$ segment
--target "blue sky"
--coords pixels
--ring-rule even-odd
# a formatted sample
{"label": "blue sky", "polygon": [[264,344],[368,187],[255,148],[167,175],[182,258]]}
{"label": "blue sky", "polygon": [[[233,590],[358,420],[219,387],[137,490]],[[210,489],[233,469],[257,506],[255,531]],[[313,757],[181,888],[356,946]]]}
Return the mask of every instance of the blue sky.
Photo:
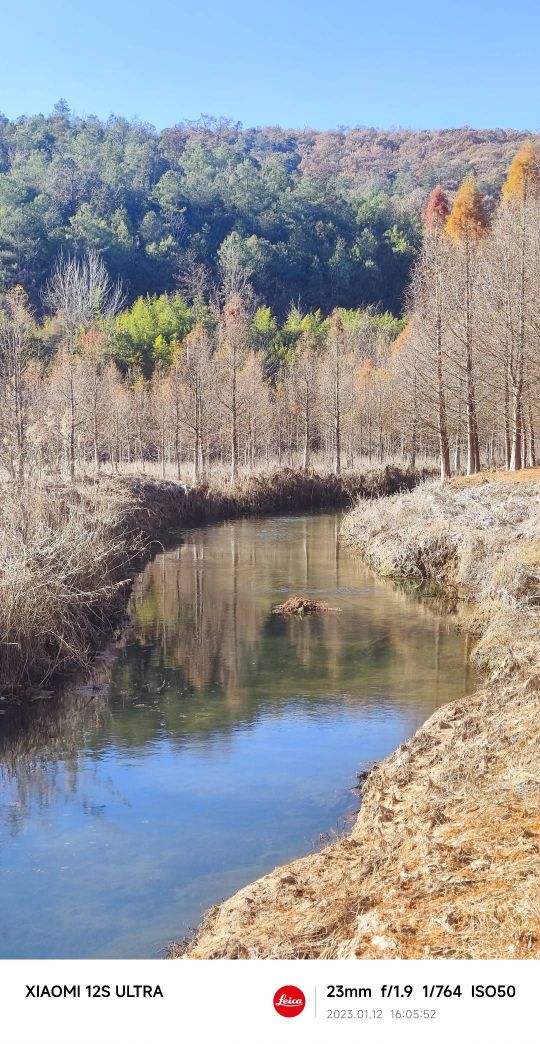
{"label": "blue sky", "polygon": [[451,6],[420,0],[226,0],[83,0],[21,0],[3,7],[0,29],[0,111],[11,117],[40,111],[48,113],[61,96],[77,114],[136,116],[160,128],[203,113],[234,118],[246,126],[272,124],[322,128],[361,125],[416,128],[462,126],[540,129],[540,78],[536,70],[540,35],[540,2],[534,0],[453,0]]}

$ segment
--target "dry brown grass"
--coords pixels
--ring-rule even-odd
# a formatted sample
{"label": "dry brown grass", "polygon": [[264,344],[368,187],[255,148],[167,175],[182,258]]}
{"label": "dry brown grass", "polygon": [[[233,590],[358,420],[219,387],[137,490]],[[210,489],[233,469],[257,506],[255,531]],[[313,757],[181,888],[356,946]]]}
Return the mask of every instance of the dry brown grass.
{"label": "dry brown grass", "polygon": [[210,913],[188,953],[188,957],[303,958],[454,958],[473,959],[538,957],[540,953],[540,892],[538,874],[540,847],[540,792],[537,741],[530,728],[531,708],[527,693],[516,694],[512,731],[503,726],[509,693],[505,688],[484,690],[471,700],[464,699],[439,710],[421,730],[372,773],[365,789],[362,809],[351,836],[267,876]]}
{"label": "dry brown grass", "polygon": [[292,596],[283,603],[273,607],[272,612],[279,615],[299,615],[340,611],[331,608],[327,603],[299,596]]}
{"label": "dry brown grass", "polygon": [[359,551],[378,572],[396,579],[426,580],[449,585],[458,592],[468,609],[462,613],[464,625],[479,638],[473,653],[477,663],[500,676],[537,670],[539,650],[540,562],[540,489],[536,481],[515,483],[498,477],[495,481],[470,485],[426,484],[404,498],[397,497],[371,504],[359,504],[346,520],[343,536],[348,545]]}
{"label": "dry brown grass", "polygon": [[397,579],[432,580],[450,585],[464,598],[463,624],[480,637],[474,655],[490,671],[484,687],[476,693],[440,708],[410,740],[372,770],[364,787],[362,806],[351,836],[263,877],[211,912],[183,956],[194,958],[540,958],[540,746],[538,735],[540,700],[540,490],[536,484],[504,481],[425,487],[389,500],[358,504],[345,525],[348,545],[361,551],[376,569]]}
{"label": "dry brown grass", "polygon": [[498,481],[521,484],[519,483],[540,482],[540,467],[530,467],[515,472],[503,471],[488,471],[482,472],[469,476],[457,476],[448,483],[456,488],[462,488],[470,486],[481,485],[487,482]]}
{"label": "dry brown grass", "polygon": [[129,555],[125,540],[118,527],[122,512],[122,503],[91,490],[84,494],[64,486],[55,488],[42,486],[29,489],[2,489],[0,500],[0,686],[12,692],[30,681],[41,684],[63,666],[85,666],[91,653],[125,601],[123,592]]}

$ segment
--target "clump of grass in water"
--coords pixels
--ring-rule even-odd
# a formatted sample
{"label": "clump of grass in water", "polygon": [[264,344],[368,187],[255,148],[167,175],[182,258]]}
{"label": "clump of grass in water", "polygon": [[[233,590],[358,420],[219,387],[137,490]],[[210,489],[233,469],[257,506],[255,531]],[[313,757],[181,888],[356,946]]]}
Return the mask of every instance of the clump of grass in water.
{"label": "clump of grass in water", "polygon": [[279,605],[274,606],[272,610],[273,614],[286,615],[294,614],[299,615],[332,612],[336,612],[340,611],[339,609],[331,608],[327,603],[298,596],[292,596],[283,603]]}

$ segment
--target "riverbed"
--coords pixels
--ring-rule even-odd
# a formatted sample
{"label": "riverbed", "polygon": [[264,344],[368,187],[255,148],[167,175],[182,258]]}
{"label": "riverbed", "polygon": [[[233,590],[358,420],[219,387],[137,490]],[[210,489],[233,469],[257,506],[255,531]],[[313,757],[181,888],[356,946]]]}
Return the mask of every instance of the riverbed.
{"label": "riverbed", "polygon": [[[179,547],[156,556],[137,580],[131,602],[131,625],[124,638],[99,661],[90,681],[66,683],[61,694],[50,693],[0,717],[2,801],[0,815],[0,957],[160,957],[168,943],[194,928],[207,908],[260,875],[347,830],[359,800],[356,775],[398,747],[439,705],[473,690],[477,680],[469,664],[466,639],[456,631],[452,617],[421,591],[405,591],[378,579],[339,544],[339,512],[234,521],[186,532]],[[271,607],[295,593],[321,599],[338,611],[301,618],[272,615]]]}

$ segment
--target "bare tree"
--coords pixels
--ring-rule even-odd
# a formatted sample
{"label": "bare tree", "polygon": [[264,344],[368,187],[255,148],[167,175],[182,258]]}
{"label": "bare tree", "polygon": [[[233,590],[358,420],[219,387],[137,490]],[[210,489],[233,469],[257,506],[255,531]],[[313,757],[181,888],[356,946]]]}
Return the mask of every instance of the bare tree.
{"label": "bare tree", "polygon": [[5,443],[10,449],[10,468],[20,482],[24,481],[27,455],[27,433],[29,413],[27,370],[31,356],[31,347],[32,319],[29,313],[25,293],[18,288],[0,297],[0,373],[1,419]]}
{"label": "bare tree", "polygon": [[316,410],[318,394],[317,377],[320,366],[320,360],[317,355],[317,348],[313,338],[309,333],[305,332],[300,336],[293,359],[288,369],[286,379],[290,385],[292,401],[301,423],[303,445],[302,452],[302,466],[304,470],[309,469],[312,443],[314,432],[314,417]]}
{"label": "bare tree", "polygon": [[487,219],[474,177],[466,177],[457,194],[445,228],[454,245],[453,263],[447,267],[446,292],[450,301],[448,324],[454,340],[454,365],[462,371],[465,387],[467,427],[467,474],[480,471],[480,457],[477,406],[476,362],[478,357],[477,332],[479,296],[478,279],[481,242],[487,231]]}
{"label": "bare tree", "polygon": [[414,397],[415,403],[414,418],[418,416],[418,384],[419,370],[423,371],[421,380],[424,411],[428,425],[434,415],[439,445],[440,471],[442,481],[451,475],[447,398],[448,400],[448,316],[446,306],[447,299],[446,290],[449,270],[452,260],[449,241],[445,231],[445,225],[449,212],[448,201],[439,186],[431,194],[425,216],[423,249],[414,271],[409,293],[410,309],[415,317],[406,332],[414,358]]}
{"label": "bare tree", "polygon": [[208,422],[212,399],[212,392],[210,378],[212,345],[210,337],[202,324],[196,324],[173,359],[170,375],[171,391],[174,416],[174,432],[175,454],[178,471],[180,458],[180,439],[184,436],[184,443],[191,446],[193,479],[198,482],[203,476],[205,465]]}
{"label": "bare tree", "polygon": [[537,346],[540,333],[540,310],[538,302],[538,288],[540,276],[540,214],[538,201],[531,194],[503,201],[498,209],[484,253],[481,277],[481,292],[484,352],[489,359],[489,375],[491,398],[504,396],[505,435],[507,467],[514,472],[526,464],[526,430],[532,414],[530,408],[532,387],[538,382],[539,366],[537,359]]}
{"label": "bare tree", "polygon": [[233,232],[221,243],[218,253],[221,298],[226,302],[236,298],[246,299],[250,288],[249,283],[251,272],[245,261],[241,238],[237,232]]}
{"label": "bare tree", "polygon": [[81,328],[87,329],[102,319],[113,318],[122,307],[125,299],[121,281],[113,281],[108,274],[103,258],[96,250],[89,250],[83,258],[60,255],[44,291],[44,302],[51,312],[55,314],[66,328],[77,330]]}
{"label": "bare tree", "polygon": [[83,258],[60,256],[44,292],[44,303],[56,316],[61,326],[63,346],[63,383],[66,389],[68,423],[66,434],[69,477],[73,481],[75,474],[75,439],[76,431],[81,422],[79,415],[80,407],[76,394],[76,383],[74,377],[74,362],[79,346],[80,336],[104,319],[112,319],[121,308],[124,298],[121,283],[111,281],[102,258],[96,251],[91,250]]}
{"label": "bare tree", "polygon": [[245,413],[248,400],[247,388],[241,378],[247,359],[249,348],[249,323],[244,303],[238,294],[226,301],[220,320],[218,348],[214,357],[214,388],[216,399],[221,405],[227,418],[230,442],[231,483],[235,483],[238,473],[239,429]]}

